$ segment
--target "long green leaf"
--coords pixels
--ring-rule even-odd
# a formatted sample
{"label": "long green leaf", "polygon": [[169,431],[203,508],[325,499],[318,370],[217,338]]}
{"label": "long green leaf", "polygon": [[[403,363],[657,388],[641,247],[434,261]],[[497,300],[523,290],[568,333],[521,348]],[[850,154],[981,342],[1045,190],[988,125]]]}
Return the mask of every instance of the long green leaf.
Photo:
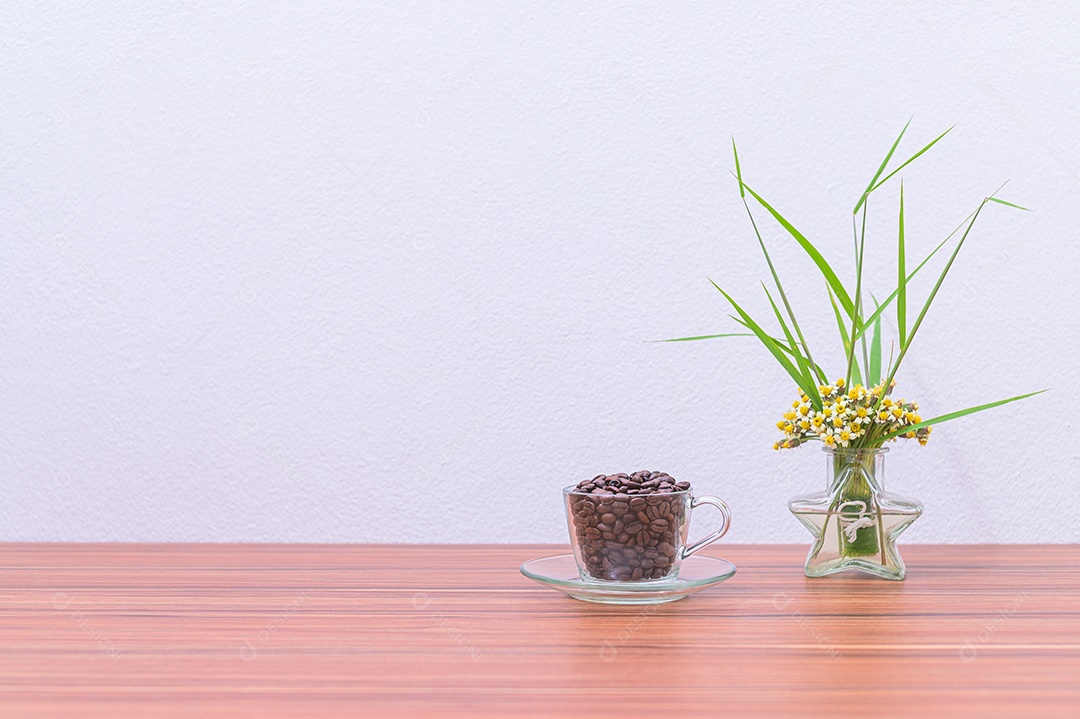
{"label": "long green leaf", "polygon": [[[855,355],[856,336],[860,328],[860,318],[862,303],[862,272],[865,243],[866,220],[868,204],[864,204],[862,218],[862,229],[858,245],[856,249],[856,291],[854,304],[855,312],[852,321],[852,327],[850,335],[852,340],[847,359],[847,369],[846,376],[849,381],[853,378],[853,365],[858,370]],[[865,349],[865,341],[862,345]]]}
{"label": "long green leaf", "polygon": [[904,210],[904,188],[903,181],[901,181],[899,218],[898,247],[898,273],[897,296],[897,319],[900,342],[902,346],[906,339],[906,262]]}
{"label": "long green leaf", "polygon": [[824,277],[849,317],[853,317],[854,307],[852,301],[842,283],[829,264],[812,243],[784,217],[751,188],[747,185],[743,185],[747,190],[777,221],[795,239],[814,262]]}
{"label": "long green leaf", "polygon": [[685,337],[648,341],[650,342],[665,343],[695,341],[727,337],[747,337],[756,336],[751,333],[725,333],[723,334],[719,334]]}
{"label": "long green leaf", "polygon": [[[864,320],[862,329],[858,334],[857,339],[862,336],[865,332],[872,327],[872,323],[887,309],[896,298],[898,294],[898,290],[894,290],[886,299],[882,304],[878,306],[872,314]],[[937,246],[911,273],[907,275],[907,282],[910,282],[915,276],[944,245],[951,239],[952,235],[950,235]]]}
{"label": "long green leaf", "polygon": [[792,349],[791,353],[794,357],[805,383],[813,389],[808,395],[814,408],[819,411],[822,407],[821,398],[811,372],[810,362],[797,351],[798,345],[782,315],[766,286],[761,283],[784,334],[788,345]]}
{"label": "long green leaf", "polygon": [[989,200],[996,203],[1007,206],[1026,211],[1031,211],[1029,208],[1023,207],[1013,203],[1005,201],[995,197],[990,197]]}
{"label": "long green leaf", "polygon": [[880,314],[874,321],[867,381],[872,386],[877,386],[881,380],[881,361],[882,357],[881,324]]}
{"label": "long green leaf", "polygon": [[956,126],[952,126],[921,149],[884,178],[875,184],[866,194],[869,194],[884,184],[901,170],[920,156],[926,152],[952,130]]}
{"label": "long green leaf", "polygon": [[732,137],[732,145],[734,157],[736,172],[739,185],[740,197],[745,198],[745,192],[742,180],[741,169],[734,137]]}
{"label": "long green leaf", "polygon": [[853,214],[857,214],[860,208],[893,155],[910,124],[911,118],[905,125],[901,132],[894,142],[883,161],[876,172],[853,210]]}
{"label": "long green leaf", "polygon": [[[788,347],[785,340],[770,335],[770,337],[777,345],[782,350],[793,357],[797,350],[794,348]],[[821,379],[822,383],[827,383],[826,376],[820,365],[814,364],[813,368],[815,372]],[[749,326],[739,317],[732,316],[733,320],[738,323],[749,329]],[[747,336],[755,336],[757,335],[749,334]],[[805,351],[805,345],[801,345]]]}
{"label": "long green leaf", "polygon": [[948,421],[993,408],[1009,403],[1031,397],[1049,391],[1049,389],[1042,390],[958,411],[920,422],[888,434],[882,437],[880,441],[885,441],[915,430],[936,425]]}
{"label": "long green leaf", "polygon": [[[763,239],[749,206],[744,197],[743,203],[773,279],[778,292],[800,342],[806,354],[807,359],[810,365],[817,368],[814,362],[807,343],[787,296]],[[819,379],[823,383],[827,381],[824,377],[819,375]]]}
{"label": "long green leaf", "polygon": [[[827,287],[828,292],[831,305],[833,309],[837,325],[842,341],[845,352],[849,351],[850,342],[844,322],[831,290]],[[861,378],[854,380],[855,377],[859,377],[859,373],[857,363],[852,371],[852,378],[856,383],[861,384]]]}
{"label": "long green leaf", "polygon": [[828,292],[831,305],[833,309],[837,324],[841,337],[845,353],[847,352],[850,345],[848,334],[831,288],[827,287]]}
{"label": "long green leaf", "polygon": [[[729,333],[657,340],[648,340],[647,343],[664,343],[694,341],[731,337],[756,337],[755,333],[750,332],[746,333]],[[786,341],[772,336],[770,337],[780,349],[794,358],[797,350],[786,345]],[[819,377],[823,378],[826,376],[820,366],[814,364],[813,368]],[[748,327],[739,317],[732,317],[735,321]],[[822,382],[826,381],[822,378]]]}
{"label": "long green leaf", "polygon": [[783,352],[772,338],[736,303],[734,299],[709,278],[710,283],[725,297],[751,330],[774,357],[781,366],[795,382],[799,386],[809,395],[816,389],[811,382],[809,386],[797,368],[785,357]]}
{"label": "long green leaf", "polygon": [[[982,210],[989,199],[984,199],[975,212],[965,231],[933,288],[909,333],[905,343],[901,344],[900,352],[895,364],[891,367],[888,376],[885,381],[885,388],[889,387],[915,336],[939,289]],[[886,393],[882,392],[878,397],[874,410],[876,412],[884,398]]]}
{"label": "long green leaf", "polygon": [[841,337],[842,343],[845,353],[849,350],[850,342],[843,318],[837,305],[836,300],[830,287],[826,286],[838,329]]}

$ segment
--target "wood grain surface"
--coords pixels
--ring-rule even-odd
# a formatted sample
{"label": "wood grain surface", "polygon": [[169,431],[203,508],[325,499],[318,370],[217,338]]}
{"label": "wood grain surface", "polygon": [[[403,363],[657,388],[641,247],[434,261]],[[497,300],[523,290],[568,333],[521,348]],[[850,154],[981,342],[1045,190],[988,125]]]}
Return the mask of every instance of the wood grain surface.
{"label": "wood grain surface", "polygon": [[813,580],[801,574],[805,546],[730,546],[709,550],[740,566],[734,579],[676,603],[646,607],[613,607],[580,602],[529,581],[517,572],[521,561],[566,550],[551,546],[189,545],[3,544],[0,553],[0,718],[12,717],[526,717],[864,717],[1080,717],[1080,546],[904,546],[909,576],[902,584],[847,575]]}

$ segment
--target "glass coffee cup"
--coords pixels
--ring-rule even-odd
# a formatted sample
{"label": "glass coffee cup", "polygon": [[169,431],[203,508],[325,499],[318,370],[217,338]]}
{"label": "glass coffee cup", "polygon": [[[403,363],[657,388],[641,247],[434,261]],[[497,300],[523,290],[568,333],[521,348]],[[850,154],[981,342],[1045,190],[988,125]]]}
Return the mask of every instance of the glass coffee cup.
{"label": "glass coffee cup", "polygon": [[[670,582],[676,579],[682,561],[722,537],[730,526],[730,511],[725,502],[714,496],[693,497],[690,489],[632,495],[602,491],[581,491],[575,485],[563,489],[569,532],[574,555],[583,581],[604,582]],[[703,539],[688,546],[687,541],[692,510],[702,505],[712,505],[721,511],[722,525]]]}

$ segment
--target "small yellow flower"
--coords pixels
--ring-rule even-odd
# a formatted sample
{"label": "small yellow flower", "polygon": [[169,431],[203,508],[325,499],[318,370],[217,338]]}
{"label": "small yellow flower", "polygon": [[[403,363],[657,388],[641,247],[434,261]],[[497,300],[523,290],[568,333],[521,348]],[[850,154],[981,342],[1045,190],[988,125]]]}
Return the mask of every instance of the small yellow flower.
{"label": "small yellow flower", "polygon": [[822,440],[825,445],[829,447],[836,447],[836,436],[829,434],[822,436]]}
{"label": "small yellow flower", "polygon": [[844,426],[844,422],[842,418],[838,417],[835,417],[832,422],[832,423],[835,428],[839,428]]}
{"label": "small yellow flower", "polygon": [[815,428],[819,428],[823,425],[825,417],[818,415],[812,418],[811,422]]}
{"label": "small yellow flower", "polygon": [[845,386],[845,379],[843,378],[839,378],[835,383],[837,387],[842,388]]}

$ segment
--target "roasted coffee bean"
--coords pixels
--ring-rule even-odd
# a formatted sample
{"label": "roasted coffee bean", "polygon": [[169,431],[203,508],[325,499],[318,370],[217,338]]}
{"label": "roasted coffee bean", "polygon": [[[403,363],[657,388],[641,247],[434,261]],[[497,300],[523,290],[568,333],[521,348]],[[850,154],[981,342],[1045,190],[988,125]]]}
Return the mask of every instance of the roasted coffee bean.
{"label": "roasted coffee bean", "polygon": [[615,515],[609,512],[604,514],[600,517],[601,521],[605,524],[614,525],[617,519]]}
{"label": "roasted coffee bean", "polygon": [[634,511],[638,511],[643,509],[646,505],[646,501],[643,497],[638,497],[630,500],[629,504],[629,508]]}
{"label": "roasted coffee bean", "polygon": [[668,521],[664,519],[660,518],[655,520],[649,525],[649,529],[653,532],[663,532],[667,529],[668,525]]}
{"label": "roasted coffee bean", "polygon": [[626,526],[626,530],[628,533],[635,534],[643,530],[645,526],[642,522],[635,522]]}

